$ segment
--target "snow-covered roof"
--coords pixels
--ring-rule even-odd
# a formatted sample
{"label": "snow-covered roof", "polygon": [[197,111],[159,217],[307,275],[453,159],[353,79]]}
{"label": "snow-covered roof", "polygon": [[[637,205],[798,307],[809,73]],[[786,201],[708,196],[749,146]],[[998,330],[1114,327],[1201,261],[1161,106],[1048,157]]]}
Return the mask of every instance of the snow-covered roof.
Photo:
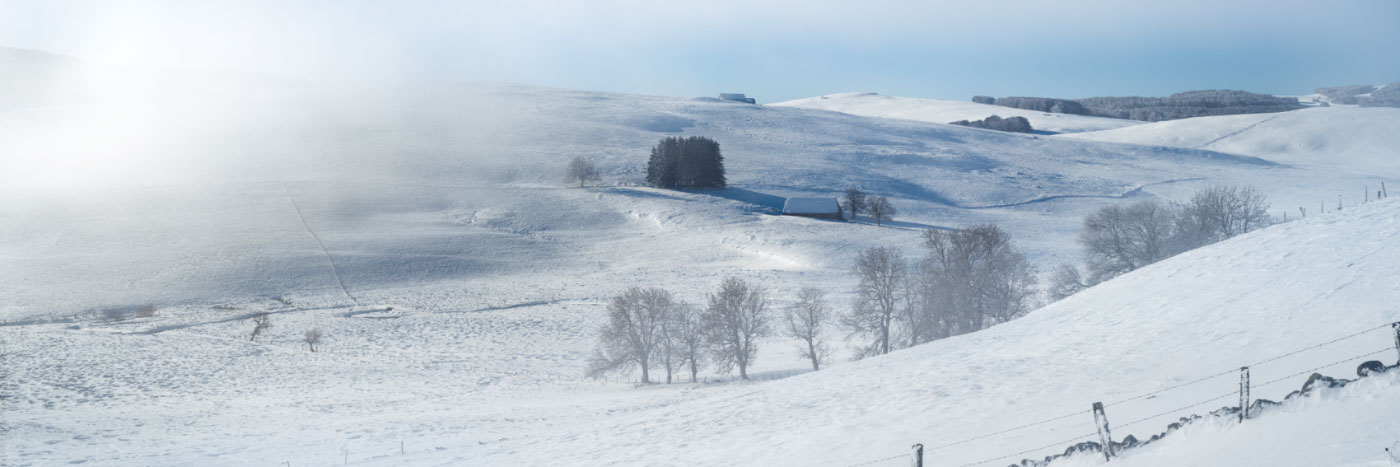
{"label": "snow-covered roof", "polygon": [[840,212],[839,204],[835,198],[788,198],[785,203],[783,209],[783,213],[788,214],[832,214]]}

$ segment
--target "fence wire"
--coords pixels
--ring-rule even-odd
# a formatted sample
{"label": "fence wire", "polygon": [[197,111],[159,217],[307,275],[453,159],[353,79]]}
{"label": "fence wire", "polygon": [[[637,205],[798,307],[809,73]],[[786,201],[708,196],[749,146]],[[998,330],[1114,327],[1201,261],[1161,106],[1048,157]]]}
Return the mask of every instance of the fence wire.
{"label": "fence wire", "polygon": [[1259,387],[1280,382],[1303,375],[1309,375],[1326,368],[1337,365],[1350,362],[1377,354],[1395,350],[1394,347],[1389,347],[1370,352],[1346,359],[1340,360],[1307,370],[1277,378],[1251,387]]}
{"label": "fence wire", "polygon": [[[1088,411],[1076,411],[989,433],[929,447],[925,447],[925,451],[939,450],[975,441],[991,438],[1012,432],[1069,418],[1083,415]],[[1117,400],[1104,404],[1107,407],[1150,398],[1154,396],[1228,375],[1236,374],[1241,370],[1235,368],[1149,392]],[[1388,323],[1258,361],[1244,366],[1253,367],[1273,362],[1319,348],[1361,336],[1371,332],[1393,327]],[[1239,391],[1231,392],[1169,410],[1115,425],[1121,429],[1219,400],[1237,396]],[[1333,366],[1353,361],[1373,355],[1394,350],[1391,346],[1382,349],[1330,363],[1311,369],[1268,381],[1251,387],[1261,387],[1315,372]],[[1097,436],[1096,432],[1012,454],[963,465],[958,467],[968,467],[1022,455],[1066,444],[1083,438]],[[847,467],[862,466],[910,456],[902,454]]]}
{"label": "fence wire", "polygon": [[1063,441],[1057,442],[1019,452],[998,457],[961,465],[960,467],[969,467],[996,461],[1016,457],[1054,447],[1063,446],[1069,443],[1085,438],[1091,438],[1097,436],[1097,432],[1080,435]]}
{"label": "fence wire", "polygon": [[902,458],[909,458],[910,454],[902,454],[900,455],[892,456],[888,457],[846,466],[847,467],[857,467],[875,464],[885,462]]}
{"label": "fence wire", "polygon": [[1173,414],[1218,400],[1238,396],[1239,391],[1231,391],[1231,392],[1190,404],[1144,417],[1120,424],[1113,424],[1117,428],[1124,428],[1160,417]]}

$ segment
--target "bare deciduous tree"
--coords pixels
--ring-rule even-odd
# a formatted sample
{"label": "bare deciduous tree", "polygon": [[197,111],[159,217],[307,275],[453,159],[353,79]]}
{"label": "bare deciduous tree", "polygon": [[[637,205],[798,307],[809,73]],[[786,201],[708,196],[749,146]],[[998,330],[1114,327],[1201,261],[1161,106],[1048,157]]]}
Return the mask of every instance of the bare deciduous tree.
{"label": "bare deciduous tree", "polygon": [[898,212],[886,197],[879,196],[869,198],[866,206],[871,218],[875,220],[879,227],[883,222],[890,221]]}
{"label": "bare deciduous tree", "polygon": [[864,335],[873,341],[859,353],[858,357],[888,353],[891,349],[892,326],[896,317],[897,307],[903,298],[900,294],[904,291],[906,268],[905,259],[901,253],[894,249],[881,247],[873,247],[859,253],[854,270],[858,278],[857,295],[851,313],[841,319],[852,335]]}
{"label": "bare deciduous tree", "polygon": [[703,364],[705,336],[700,310],[691,305],[682,303],[674,308],[668,321],[668,339],[676,357],[676,365],[686,365],[690,370],[690,382],[697,382],[698,368]]}
{"label": "bare deciduous tree", "polygon": [[820,288],[802,288],[798,294],[798,300],[796,304],[786,310],[785,316],[789,335],[802,341],[803,345],[799,349],[802,357],[810,360],[814,371],[818,371],[821,364],[829,354],[830,350],[825,340],[825,328],[831,317],[831,311],[825,299],[824,293]]}
{"label": "bare deciduous tree", "polygon": [[255,327],[250,336],[250,341],[256,341],[256,338],[272,326],[271,321],[271,315],[266,312],[253,313],[252,317]]}
{"label": "bare deciduous tree", "polygon": [[856,220],[861,212],[865,211],[866,205],[866,201],[864,192],[858,188],[852,187],[846,189],[843,194],[842,206],[850,213],[852,220]]}
{"label": "bare deciduous tree", "polygon": [[673,382],[674,371],[682,364],[681,345],[683,340],[680,335],[682,331],[675,315],[684,304],[671,304],[660,323],[659,331],[661,335],[656,349],[657,359],[665,371],[665,381],[668,385]]}
{"label": "bare deciduous tree", "polygon": [[303,340],[307,344],[310,351],[315,353],[317,348],[323,337],[323,332],[318,328],[314,328],[304,332]]}
{"label": "bare deciduous tree", "polygon": [[925,230],[925,246],[929,250],[920,272],[925,273],[926,313],[931,313],[939,323],[938,338],[980,330],[991,325],[1007,321],[1030,310],[1035,296],[1035,279],[1033,267],[1011,243],[1009,235],[996,226],[988,224],[953,231]]}
{"label": "bare deciduous tree", "polygon": [[118,322],[126,320],[126,313],[120,308],[110,308],[103,311],[103,319],[109,322]]}
{"label": "bare deciduous tree", "polygon": [[714,362],[723,371],[730,371],[737,366],[741,378],[748,379],[747,370],[758,352],[757,340],[769,334],[766,298],[762,289],[737,278],[729,277],[722,282],[720,289],[709,297],[709,305],[702,318],[706,332],[706,341]]}
{"label": "bare deciduous tree", "polygon": [[1066,263],[1060,265],[1053,274],[1048,292],[1047,290],[1050,301],[1057,301],[1072,295],[1090,286],[1084,282],[1081,274],[1078,268],[1071,264]]}
{"label": "bare deciduous tree", "polygon": [[1184,251],[1220,241],[1270,225],[1274,222],[1268,214],[1269,203],[1257,188],[1246,186],[1211,186],[1195,192],[1192,198],[1183,206],[1177,222],[1177,230],[1182,237],[1180,251]]}
{"label": "bare deciduous tree", "polygon": [[673,305],[671,294],[663,289],[631,287],[622,294],[613,298],[608,306],[609,322],[603,329],[598,347],[590,361],[587,373],[590,377],[596,377],[611,371],[627,371],[640,366],[643,383],[650,383],[649,372],[653,357],[657,354],[663,336],[662,325]]}
{"label": "bare deciduous tree", "polygon": [[577,182],[581,188],[588,182],[598,182],[601,178],[600,173],[594,164],[590,161],[581,156],[576,156],[570,160],[566,173],[565,183],[570,183]]}
{"label": "bare deciduous tree", "polygon": [[1097,283],[1169,257],[1177,253],[1175,220],[1177,216],[1173,207],[1156,200],[1144,200],[1126,206],[1112,205],[1103,207],[1086,217],[1078,240],[1084,252],[1090,283]]}
{"label": "bare deciduous tree", "polygon": [[155,305],[151,304],[145,304],[135,308],[133,315],[138,318],[153,317],[157,315],[157,309]]}
{"label": "bare deciduous tree", "polygon": [[926,276],[918,273],[924,266],[922,262],[918,262],[902,277],[900,293],[901,299],[897,310],[896,319],[901,326],[899,331],[908,341],[908,345],[912,346],[931,341],[935,338],[937,323],[934,315],[925,312],[928,308],[924,303],[931,298],[920,292],[926,287]]}

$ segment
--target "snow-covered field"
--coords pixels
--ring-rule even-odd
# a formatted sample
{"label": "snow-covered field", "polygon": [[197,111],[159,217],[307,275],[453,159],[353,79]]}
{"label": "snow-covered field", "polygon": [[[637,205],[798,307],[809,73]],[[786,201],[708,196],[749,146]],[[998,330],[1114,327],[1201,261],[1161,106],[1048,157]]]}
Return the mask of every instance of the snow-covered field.
{"label": "snow-covered field", "polygon": [[885,96],[874,93],[838,93],[777,103],[771,105],[835,111],[860,116],[903,119],[945,124],[950,122],[964,120],[981,120],[993,115],[1004,117],[1018,116],[1027,118],[1035,131],[1053,133],[1073,133],[1106,130],[1133,126],[1143,123],[1131,120],[1043,112],[970,102],[937,99]]}
{"label": "snow-covered field", "polygon": [[1298,167],[1330,167],[1334,170],[1358,173],[1378,173],[1393,177],[1400,164],[1400,157],[1394,149],[1400,146],[1400,109],[1384,107],[1361,108],[1353,107],[1320,107],[1280,113],[1206,117],[1151,123],[1132,127],[1067,135],[1061,137],[1098,141],[1205,149],[1236,154],[1247,154]]}
{"label": "snow-covered field", "polygon": [[[1194,132],[1219,134],[1194,144],[1101,137],[1163,123],[1069,136],[1019,135],[945,125],[899,115],[862,116],[814,109],[474,83],[375,88],[235,85],[42,105],[10,98],[0,112],[0,328],[0,465],[544,465],[842,465],[902,454],[914,441],[931,445],[1075,411],[1085,415],[929,453],[940,464],[960,465],[1093,431],[1088,404],[1148,392],[1396,320],[1399,205],[1389,200],[1358,207],[1363,187],[1400,179],[1392,159],[1400,116],[1382,109],[1309,109],[1251,127],[1300,120],[1260,138],[1294,139],[1287,153],[1209,140],[1239,130],[1228,117]],[[608,297],[629,285],[660,286],[695,304],[730,274],[764,283],[779,308],[802,286],[825,287],[844,308],[854,253],[869,246],[895,246],[918,256],[920,230],[992,222],[1002,225],[1041,268],[1077,257],[1073,238],[1085,213],[1119,199],[1182,197],[1206,183],[1256,184],[1272,197],[1277,214],[1326,199],[1329,212],[1173,258],[992,329],[809,374],[789,342],[775,338],[761,350],[757,382],[644,386],[581,379]],[[1366,382],[1242,426],[1196,426],[1122,460],[1147,465],[1241,465],[1214,452],[1263,460],[1255,465],[1381,464],[1380,450],[1398,430],[1394,376]],[[640,187],[647,151],[660,137],[703,134],[721,142],[732,187],[721,191],[671,191]],[[778,216],[785,196],[832,196],[851,185],[891,199],[900,212],[890,227]],[[1256,368],[1259,382],[1390,345],[1386,332],[1379,331]],[[1109,409],[1110,419],[1131,420],[1233,390],[1231,375]],[[560,182],[566,160],[590,157],[604,170],[601,186],[571,189]],[[103,323],[99,309],[150,303],[160,307],[158,316]],[[255,311],[273,311],[274,328],[256,344],[245,339]],[[325,329],[324,351],[312,354],[296,345],[303,330]],[[1116,120],[1060,121],[1059,132],[1114,128]],[[1175,413],[1115,433],[1159,432]],[[1299,379],[1257,389],[1257,397],[1281,398]],[[1279,436],[1315,458],[1266,449]],[[1308,144],[1340,154],[1332,164],[1309,159]],[[1347,377],[1354,361],[1326,370]],[[1330,212],[1339,194],[1346,194],[1344,212]],[[1309,128],[1342,119],[1370,122]]]}

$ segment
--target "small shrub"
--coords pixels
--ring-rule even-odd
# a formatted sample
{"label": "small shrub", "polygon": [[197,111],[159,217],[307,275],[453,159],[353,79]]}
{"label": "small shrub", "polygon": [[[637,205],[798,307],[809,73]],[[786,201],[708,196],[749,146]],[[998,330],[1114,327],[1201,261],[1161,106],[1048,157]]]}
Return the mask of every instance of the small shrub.
{"label": "small shrub", "polygon": [[303,341],[308,344],[309,350],[312,352],[316,352],[316,346],[321,342],[323,335],[322,331],[318,328],[313,328],[313,329],[305,331]]}
{"label": "small shrub", "polygon": [[133,313],[134,317],[141,318],[157,317],[157,308],[152,304],[145,304],[147,305],[142,305],[136,308]]}
{"label": "small shrub", "polygon": [[110,322],[118,322],[126,320],[126,314],[121,308],[111,308],[103,311],[103,320]]}

